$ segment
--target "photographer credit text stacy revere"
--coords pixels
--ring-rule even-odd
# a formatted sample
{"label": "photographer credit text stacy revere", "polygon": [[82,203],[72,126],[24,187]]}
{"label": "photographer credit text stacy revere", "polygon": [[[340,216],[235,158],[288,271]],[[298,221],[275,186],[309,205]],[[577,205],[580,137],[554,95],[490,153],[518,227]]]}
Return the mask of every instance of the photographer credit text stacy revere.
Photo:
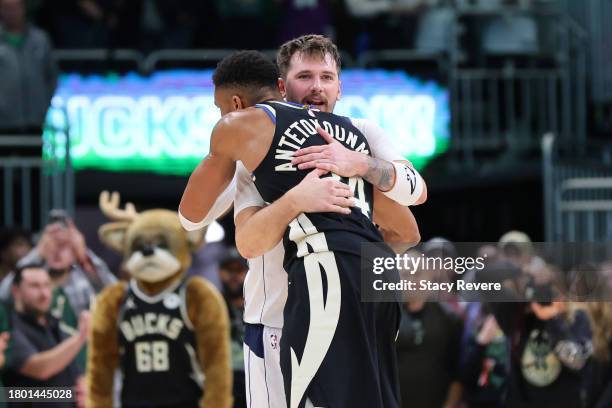
{"label": "photographer credit text stacy revere", "polygon": [[423,279],[416,281],[407,280],[403,279],[398,282],[386,282],[377,279],[373,281],[373,288],[377,291],[412,291],[435,292],[443,292],[450,293],[455,290],[458,291],[500,291],[502,287],[501,283],[469,282],[460,279],[455,282],[439,282]]}

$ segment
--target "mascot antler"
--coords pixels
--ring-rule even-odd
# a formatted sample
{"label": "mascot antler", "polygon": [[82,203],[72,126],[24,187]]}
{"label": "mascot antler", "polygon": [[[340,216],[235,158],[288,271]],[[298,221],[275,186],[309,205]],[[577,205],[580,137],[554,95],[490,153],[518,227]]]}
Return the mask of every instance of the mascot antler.
{"label": "mascot antler", "polygon": [[109,219],[119,221],[133,221],[138,215],[134,205],[130,202],[126,203],[125,208],[123,210],[119,208],[120,196],[116,191],[111,194],[107,191],[103,191],[100,195],[99,200],[99,206],[101,210]]}

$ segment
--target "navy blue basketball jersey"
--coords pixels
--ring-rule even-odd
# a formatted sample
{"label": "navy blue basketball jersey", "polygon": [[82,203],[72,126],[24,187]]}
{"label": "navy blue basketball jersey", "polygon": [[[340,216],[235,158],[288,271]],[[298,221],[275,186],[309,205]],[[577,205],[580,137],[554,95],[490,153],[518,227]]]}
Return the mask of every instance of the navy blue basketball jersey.
{"label": "navy blue basketball jersey", "polygon": [[198,362],[194,331],[186,312],[185,291],[187,280],[180,281],[160,294],[149,296],[141,291],[135,281],[131,279],[128,290],[120,307],[118,326],[120,365],[122,376],[121,400],[124,407],[169,407],[196,406],[202,395],[202,386],[203,376]]}
{"label": "navy blue basketball jersey", "polygon": [[[310,146],[320,145],[328,143],[317,133],[317,126],[326,130],[339,142],[349,149],[371,155],[369,146],[365,137],[351,122],[349,118],[307,108],[309,107],[283,102],[272,101],[255,105],[265,111],[275,123],[275,131],[271,147],[263,160],[253,172],[253,180],[263,199],[271,203],[279,198],[290,189],[300,183],[311,170],[300,170],[291,163],[294,151]],[[348,184],[353,191],[356,204],[349,215],[334,213],[315,213],[301,214],[289,225],[284,240],[286,253],[285,264],[289,263],[297,257],[302,257],[309,253],[329,251],[350,253],[360,255],[362,241],[381,242],[383,238],[371,221],[373,206],[373,186],[359,177],[345,178],[333,174],[328,175]]]}

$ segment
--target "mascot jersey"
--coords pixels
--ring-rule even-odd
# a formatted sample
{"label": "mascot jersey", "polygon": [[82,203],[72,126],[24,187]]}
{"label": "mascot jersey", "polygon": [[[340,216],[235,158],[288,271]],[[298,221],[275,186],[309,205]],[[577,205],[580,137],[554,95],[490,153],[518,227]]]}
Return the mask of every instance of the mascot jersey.
{"label": "mascot jersey", "polygon": [[121,371],[123,375],[123,386],[121,392],[122,407],[196,407],[202,393],[201,385],[203,378],[198,362],[193,326],[187,315],[185,297],[186,280],[180,280],[164,291],[153,296],[145,295],[133,278],[120,307],[119,318],[119,348],[121,355]]}

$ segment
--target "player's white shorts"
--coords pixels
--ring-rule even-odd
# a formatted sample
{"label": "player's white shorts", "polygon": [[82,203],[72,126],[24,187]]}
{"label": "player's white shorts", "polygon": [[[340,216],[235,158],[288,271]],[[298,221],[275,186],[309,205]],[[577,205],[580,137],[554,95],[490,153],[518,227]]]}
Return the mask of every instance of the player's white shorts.
{"label": "player's white shorts", "polygon": [[244,357],[247,408],[286,408],[286,404],[283,379],[280,364],[280,344],[282,329],[273,328],[256,324],[245,324]]}

